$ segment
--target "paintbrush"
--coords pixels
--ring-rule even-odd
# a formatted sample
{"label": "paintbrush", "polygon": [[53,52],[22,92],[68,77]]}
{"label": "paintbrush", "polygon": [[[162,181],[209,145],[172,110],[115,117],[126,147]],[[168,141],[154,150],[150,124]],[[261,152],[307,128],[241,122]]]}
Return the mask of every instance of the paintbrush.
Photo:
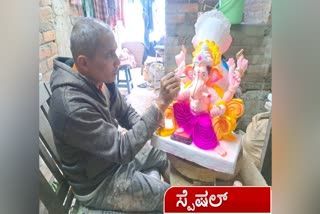
{"label": "paintbrush", "polygon": [[244,50],[242,48],[236,55],[236,59],[239,59],[241,55],[242,57]]}
{"label": "paintbrush", "polygon": [[[242,55],[243,57],[243,53],[244,51],[242,48],[236,55],[236,59],[238,60]],[[241,76],[241,78],[244,74],[244,70],[237,68],[236,69],[239,73]]]}

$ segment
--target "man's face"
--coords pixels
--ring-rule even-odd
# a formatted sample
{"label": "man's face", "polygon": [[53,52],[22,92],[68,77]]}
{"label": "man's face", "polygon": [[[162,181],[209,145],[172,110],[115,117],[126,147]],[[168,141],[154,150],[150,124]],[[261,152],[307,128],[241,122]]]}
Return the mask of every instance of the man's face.
{"label": "man's face", "polygon": [[100,43],[96,50],[97,50],[95,55],[90,58],[88,58],[88,69],[91,77],[95,82],[100,83],[104,82],[105,83],[111,83],[115,81],[115,79],[120,62],[116,54],[117,45],[113,35],[112,33],[110,33],[103,35],[100,39]]}

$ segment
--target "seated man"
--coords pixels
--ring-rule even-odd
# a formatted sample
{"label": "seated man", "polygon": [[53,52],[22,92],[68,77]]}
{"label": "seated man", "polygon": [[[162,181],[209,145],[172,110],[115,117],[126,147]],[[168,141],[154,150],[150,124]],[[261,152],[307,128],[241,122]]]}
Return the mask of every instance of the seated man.
{"label": "seated man", "polygon": [[[53,131],[56,148],[61,160],[62,169],[71,186],[76,197],[83,205],[94,209],[132,211],[161,211],[163,207],[163,199],[165,191],[169,188],[169,184],[142,172],[156,168],[168,179],[165,175],[168,168],[166,154],[152,147],[146,143],[158,127],[163,117],[163,113],[180,89],[180,80],[171,72],[162,79],[159,97],[143,115],[139,116],[133,108],[127,104],[114,83],[118,67],[120,62],[115,52],[117,47],[113,33],[109,26],[100,21],[90,18],[83,18],[74,25],[71,35],[71,50],[73,58],[58,57],[54,62],[54,68],[50,82],[52,94],[48,118]],[[126,133],[118,131],[118,124],[127,129]]]}

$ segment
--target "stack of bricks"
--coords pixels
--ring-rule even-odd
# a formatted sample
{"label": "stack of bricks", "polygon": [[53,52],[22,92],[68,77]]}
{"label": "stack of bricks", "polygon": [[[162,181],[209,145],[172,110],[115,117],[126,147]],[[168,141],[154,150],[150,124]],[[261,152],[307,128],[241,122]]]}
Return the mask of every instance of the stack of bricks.
{"label": "stack of bricks", "polygon": [[196,22],[199,10],[199,5],[198,0],[166,0],[166,15],[165,13],[166,21],[166,31],[165,54],[165,71],[168,72],[173,71],[177,67],[176,65],[174,56],[180,52],[182,44],[186,46],[187,52],[186,62],[191,64],[191,55],[193,48],[191,41],[194,35],[194,23]]}
{"label": "stack of bricks", "polygon": [[245,0],[244,16],[243,19],[245,23],[255,24],[264,23],[269,23],[271,22],[270,17],[271,19],[271,7],[272,1],[270,0]]}
{"label": "stack of bricks", "polygon": [[231,57],[235,58],[236,53],[243,48],[245,57],[249,60],[249,65],[245,75],[242,80],[241,87],[243,92],[250,90],[270,90],[271,88],[271,26],[263,24],[242,24],[240,25],[233,25],[231,28],[231,34],[233,38],[232,44],[228,51],[224,54],[227,58]]}
{"label": "stack of bricks", "polygon": [[70,5],[69,1],[61,0],[39,0],[40,11],[39,24],[40,25],[39,32],[39,71],[42,75],[42,80],[48,80],[53,69],[53,59],[59,55],[64,56],[71,56],[69,48],[69,41],[70,33],[75,19],[83,15],[81,6]]}
{"label": "stack of bricks", "polygon": [[40,0],[40,18],[39,22],[40,26],[39,33],[39,46],[40,44],[39,53],[39,72],[45,75],[52,70],[53,66],[53,58],[57,56],[58,52],[57,50],[56,35],[54,24],[55,15],[52,9],[52,5],[51,0]]}
{"label": "stack of bricks", "polygon": [[271,92],[272,74],[271,59],[272,61],[272,38],[271,15],[271,0],[245,0],[244,15],[243,24],[232,26],[231,31],[233,38],[233,42],[231,47],[225,55],[234,56],[239,49],[243,48],[246,57],[249,61],[249,66],[241,84],[242,94],[241,98],[243,99],[245,106],[245,113],[238,122],[237,128],[245,131],[248,124],[252,121],[252,117],[259,113],[267,111],[264,106],[267,99],[267,95]]}

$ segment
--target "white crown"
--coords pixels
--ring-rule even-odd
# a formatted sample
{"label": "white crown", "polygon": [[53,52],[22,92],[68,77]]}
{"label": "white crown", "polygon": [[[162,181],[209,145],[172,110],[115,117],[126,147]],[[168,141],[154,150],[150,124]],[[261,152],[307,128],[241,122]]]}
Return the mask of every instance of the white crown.
{"label": "white crown", "polygon": [[196,23],[195,24],[195,29],[197,40],[197,42],[208,40],[210,41],[214,41],[220,48],[224,52],[228,47],[225,48],[226,44],[228,46],[231,44],[232,38],[230,34],[230,30],[231,24],[229,20],[223,15],[223,13],[215,9],[213,9],[213,10],[205,12],[199,16]]}

